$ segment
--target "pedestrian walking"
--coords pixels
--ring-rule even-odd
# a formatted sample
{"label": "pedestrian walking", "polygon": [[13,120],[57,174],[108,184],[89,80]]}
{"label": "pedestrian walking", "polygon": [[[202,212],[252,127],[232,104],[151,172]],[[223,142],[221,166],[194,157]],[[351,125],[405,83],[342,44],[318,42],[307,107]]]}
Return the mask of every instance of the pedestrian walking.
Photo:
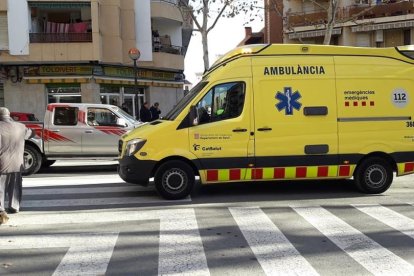
{"label": "pedestrian walking", "polygon": [[148,102],[144,102],[140,110],[140,120],[143,122],[150,122],[151,120],[151,111],[149,109],[149,104]]}
{"label": "pedestrian walking", "polygon": [[161,110],[159,108],[159,104],[160,103],[156,102],[152,105],[150,109],[151,113],[153,122],[154,120],[158,120],[160,118]]}
{"label": "pedestrian walking", "polygon": [[29,138],[33,135],[33,131],[29,129],[23,124],[16,122],[11,119],[9,110],[4,107],[0,107],[0,224],[6,223],[8,220],[8,216],[5,207],[5,198],[7,193],[9,206],[7,210],[10,213],[19,213],[22,196],[22,178],[23,160],[25,139]]}

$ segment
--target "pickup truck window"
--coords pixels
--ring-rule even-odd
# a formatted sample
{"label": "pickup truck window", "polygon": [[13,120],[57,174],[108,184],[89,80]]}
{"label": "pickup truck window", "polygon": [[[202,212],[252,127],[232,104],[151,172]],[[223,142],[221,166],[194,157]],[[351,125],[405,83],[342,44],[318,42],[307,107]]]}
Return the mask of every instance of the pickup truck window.
{"label": "pickup truck window", "polygon": [[78,108],[76,107],[55,107],[54,114],[54,119],[53,121],[54,125],[65,126],[73,126],[77,125],[78,119],[77,121],[78,115]]}
{"label": "pickup truck window", "polygon": [[87,117],[87,121],[88,125],[95,126],[112,126],[125,127],[125,125],[118,125],[119,118],[115,113],[108,109],[104,108],[88,108]]}

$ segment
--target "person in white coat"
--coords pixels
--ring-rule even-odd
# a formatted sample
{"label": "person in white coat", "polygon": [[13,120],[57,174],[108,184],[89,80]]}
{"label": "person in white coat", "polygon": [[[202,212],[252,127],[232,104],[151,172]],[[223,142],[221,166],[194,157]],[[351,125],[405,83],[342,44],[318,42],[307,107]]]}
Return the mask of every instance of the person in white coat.
{"label": "person in white coat", "polygon": [[0,107],[0,224],[6,223],[8,221],[8,217],[5,206],[5,196],[8,195],[9,207],[7,211],[10,213],[19,213],[22,196],[22,178],[23,160],[25,140],[33,136],[33,131],[27,128],[24,124],[16,122],[10,117],[10,113],[8,109],[4,107]]}

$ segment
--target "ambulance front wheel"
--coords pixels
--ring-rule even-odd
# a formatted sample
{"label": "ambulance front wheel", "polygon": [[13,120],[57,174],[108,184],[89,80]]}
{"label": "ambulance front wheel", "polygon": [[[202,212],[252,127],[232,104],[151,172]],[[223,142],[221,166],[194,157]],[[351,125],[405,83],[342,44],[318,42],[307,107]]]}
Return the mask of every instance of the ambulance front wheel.
{"label": "ambulance front wheel", "polygon": [[377,194],[385,192],[391,185],[393,178],[393,171],[391,165],[385,160],[381,158],[377,157],[371,157],[361,162],[356,169],[354,176],[355,183],[358,189],[364,193],[373,194]]}
{"label": "ambulance front wheel", "polygon": [[157,191],[163,198],[173,200],[181,199],[187,197],[191,192],[193,188],[195,180],[194,170],[187,164],[181,161],[168,161],[160,166],[157,170],[154,177],[155,185]]}

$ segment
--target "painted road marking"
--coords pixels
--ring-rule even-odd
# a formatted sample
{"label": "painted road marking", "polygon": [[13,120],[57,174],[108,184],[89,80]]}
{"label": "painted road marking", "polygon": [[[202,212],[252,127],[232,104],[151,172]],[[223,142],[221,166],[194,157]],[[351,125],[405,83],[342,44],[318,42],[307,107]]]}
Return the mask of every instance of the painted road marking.
{"label": "painted road marking", "polygon": [[257,207],[246,208],[242,207],[229,208],[230,212],[237,223],[248,243],[266,274],[269,275],[319,275],[303,256],[295,248],[286,237],[261,209]]}
{"label": "painted road marking", "polygon": [[[167,202],[155,194],[154,196],[130,197],[122,197],[100,198],[69,199],[47,200],[24,200],[22,203],[23,208],[34,208],[57,207],[68,207],[87,206],[110,205],[138,204],[142,204]],[[173,201],[176,202],[190,202],[191,200],[189,197],[184,199]]]}
{"label": "painted road marking", "polygon": [[82,187],[74,188],[63,188],[65,187],[57,188],[25,188],[23,192],[24,196],[33,195],[56,195],[61,194],[59,195],[66,194],[91,194],[108,193],[131,192],[148,191],[152,191],[155,189],[146,187],[138,186],[116,186],[112,187],[98,187],[86,188]]}
{"label": "painted road marking", "polygon": [[371,239],[359,231],[321,207],[293,207],[294,210],[340,248],[368,270],[375,275],[414,275],[414,268],[411,264],[400,258]]}
{"label": "painted road marking", "polygon": [[113,252],[118,237],[118,233],[108,233],[102,232],[100,233],[66,234],[44,235],[37,235],[29,236],[25,235],[13,236],[0,239],[0,250],[31,249],[48,248],[69,247],[67,252],[54,272],[53,276],[68,275],[104,275]]}
{"label": "painted road marking", "polygon": [[[68,212],[63,215],[54,213],[45,213],[37,215],[24,213],[15,216],[9,221],[9,225],[16,226],[41,225],[48,224],[65,224],[108,223],[143,220],[160,220],[159,275],[210,275],[194,211],[194,209],[172,209],[170,210],[154,210],[137,212],[137,211],[122,210],[122,212],[83,212],[79,213],[75,212]],[[0,249],[2,244],[7,244],[8,237],[0,237]],[[14,245],[14,249],[21,248]],[[35,240],[37,236],[31,236]],[[41,216],[41,221],[38,216]]]}
{"label": "painted road marking", "polygon": [[381,222],[393,228],[414,239],[414,220],[413,220],[390,209],[379,205],[361,205],[351,205],[359,210]]}
{"label": "painted road marking", "polygon": [[91,176],[87,175],[64,177],[53,177],[31,178],[23,178],[23,187],[45,187],[50,186],[73,185],[98,184],[113,184],[126,183],[116,174],[105,174],[103,175],[95,175]]}
{"label": "painted road marking", "polygon": [[[186,209],[180,211],[180,219],[177,219],[177,216],[170,216],[171,212],[165,213],[160,213],[161,217],[160,224],[160,236],[159,259],[158,274],[161,275],[210,275],[205,254],[196,219],[195,213],[193,209]],[[180,256],[187,256],[181,259]]]}

